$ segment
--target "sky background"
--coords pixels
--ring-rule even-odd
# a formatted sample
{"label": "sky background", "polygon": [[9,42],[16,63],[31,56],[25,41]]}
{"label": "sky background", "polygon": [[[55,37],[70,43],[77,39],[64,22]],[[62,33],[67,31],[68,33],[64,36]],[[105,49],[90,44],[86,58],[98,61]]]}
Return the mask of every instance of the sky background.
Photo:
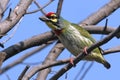
{"label": "sky background", "polygon": [[[91,14],[98,10],[101,7],[110,1],[111,0],[64,0],[63,8],[62,9],[61,16],[73,23],[78,23],[86,18]],[[5,44],[5,48],[9,47],[9,46],[29,38],[35,35],[37,35],[51,30],[44,23],[37,18],[41,16],[42,16],[41,12],[36,12],[38,13],[25,15],[21,22],[17,31],[13,38],[6,43]],[[84,79],[85,80],[115,80],[119,79],[119,70],[120,64],[119,62],[120,54],[118,53],[114,54],[111,54],[104,56],[107,61],[111,64],[111,68],[108,70],[102,65],[98,63],[95,62],[94,64]],[[0,75],[0,80],[8,80],[6,76],[7,75],[9,75],[10,79],[13,80],[17,80],[18,77],[23,70],[25,66],[24,64],[19,64],[19,65],[11,69],[2,75]],[[24,62],[27,63],[38,63],[44,60],[44,59],[54,45],[55,43],[52,45],[51,45],[40,52],[25,60]],[[120,9],[118,9],[118,10],[108,17],[107,17],[109,21],[108,22],[108,26],[114,27],[115,28],[119,26],[120,24],[120,20],[119,16],[120,12]],[[74,78],[79,71],[81,67],[85,61],[82,61],[78,63],[76,67],[71,69],[67,72],[68,76],[68,77],[66,80],[74,80]],[[106,44],[101,47],[104,49],[112,48],[112,47],[120,45],[119,39],[114,38]],[[24,51],[13,57],[4,62],[3,67],[12,62],[27,52],[29,52],[30,48],[29,50]],[[58,0],[55,0],[52,4],[45,8],[46,12],[51,12],[51,11],[55,12],[57,7],[57,4]],[[60,59],[64,59],[69,58],[70,54],[70,52],[65,49],[59,57],[58,60]],[[18,0],[10,0],[10,6],[13,10],[19,1],[20,0]],[[31,11],[38,8],[34,5],[36,4],[32,4],[29,9],[28,11]],[[43,5],[47,2],[49,1],[47,0],[39,0],[40,4]],[[93,35],[96,40],[100,40],[101,36],[102,35]],[[105,25],[105,20],[104,20],[99,23],[96,25],[103,26]],[[51,70],[55,71],[59,71],[57,70],[64,66],[57,66],[59,67],[55,67]],[[65,80],[65,76],[64,74],[59,80]],[[88,67],[90,64],[90,62],[89,61],[85,67]],[[48,78],[49,78],[54,74],[49,74]],[[11,34],[12,30],[7,34],[9,35]],[[9,10],[7,10],[6,15],[8,14]],[[7,36],[1,40],[2,42]],[[78,78],[78,80],[81,76],[81,74]],[[32,80],[33,80],[35,76],[31,79]],[[0,50],[3,50],[2,47]],[[32,47],[31,51],[33,49]]]}

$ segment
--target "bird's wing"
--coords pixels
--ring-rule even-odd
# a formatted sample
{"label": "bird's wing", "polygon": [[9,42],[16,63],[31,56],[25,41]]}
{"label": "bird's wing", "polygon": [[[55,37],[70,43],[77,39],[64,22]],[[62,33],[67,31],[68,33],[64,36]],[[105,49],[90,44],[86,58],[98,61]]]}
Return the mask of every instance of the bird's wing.
{"label": "bird's wing", "polygon": [[94,38],[91,36],[89,32],[80,26],[79,26],[76,24],[72,23],[71,25],[78,29],[80,32],[80,34],[89,39],[94,43],[95,42],[96,42]]}
{"label": "bird's wing", "polygon": [[[89,32],[80,26],[79,26],[76,24],[72,23],[71,26],[72,24],[75,28],[79,29],[80,33],[80,34],[89,39],[94,43],[96,42],[94,38],[91,36]],[[105,51],[103,50],[102,50],[99,46],[98,48],[101,54]]]}

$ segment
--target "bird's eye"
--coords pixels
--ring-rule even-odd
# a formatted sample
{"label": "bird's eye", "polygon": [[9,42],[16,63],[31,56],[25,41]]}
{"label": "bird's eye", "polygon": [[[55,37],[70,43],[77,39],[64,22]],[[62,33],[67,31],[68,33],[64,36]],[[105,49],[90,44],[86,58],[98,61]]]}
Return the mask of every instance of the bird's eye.
{"label": "bird's eye", "polygon": [[58,22],[57,17],[58,16],[52,16],[49,18],[52,22],[57,23]]}
{"label": "bird's eye", "polygon": [[57,17],[55,16],[51,16],[51,19],[57,19]]}

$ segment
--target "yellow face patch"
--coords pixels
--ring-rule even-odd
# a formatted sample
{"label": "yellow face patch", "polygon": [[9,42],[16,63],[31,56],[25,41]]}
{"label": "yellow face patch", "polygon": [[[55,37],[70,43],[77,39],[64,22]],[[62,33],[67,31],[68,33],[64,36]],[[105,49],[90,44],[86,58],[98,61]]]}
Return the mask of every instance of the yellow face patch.
{"label": "yellow face patch", "polygon": [[56,23],[58,20],[56,15],[55,14],[51,14],[50,19],[51,21]]}

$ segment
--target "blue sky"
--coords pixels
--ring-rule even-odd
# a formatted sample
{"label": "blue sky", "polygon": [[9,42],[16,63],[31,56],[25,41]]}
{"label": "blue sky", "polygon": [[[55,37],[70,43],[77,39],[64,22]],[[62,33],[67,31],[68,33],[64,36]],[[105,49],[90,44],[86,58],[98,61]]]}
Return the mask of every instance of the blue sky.
{"label": "blue sky", "polygon": [[[66,19],[72,22],[77,23],[83,20],[89,16],[92,13],[96,11],[105,4],[111,0],[64,0],[64,2],[61,15]],[[5,48],[9,47],[9,46],[33,36],[36,35],[49,31],[51,31],[50,30],[44,23],[37,18],[40,16],[42,16],[43,15],[39,12],[38,12],[34,14],[25,15],[25,16],[22,20],[21,24],[20,24],[18,29],[16,33],[13,38],[6,43],[5,44]],[[119,79],[119,74],[117,74],[119,71],[120,64],[119,61],[120,54],[118,53],[114,54],[111,54],[104,56],[107,61],[111,64],[111,68],[108,70],[102,65],[98,63],[95,62],[92,68],[88,73],[84,79],[85,80],[115,80]],[[21,64],[17,66],[8,71],[4,74],[0,76],[0,80],[7,80],[6,75],[6,74],[9,75],[10,79],[13,80],[17,80],[17,78],[22,71],[24,69],[25,65]],[[54,45],[50,45],[50,46],[40,52],[25,60],[24,62],[31,63],[31,60],[33,64],[34,63],[43,61],[46,56]],[[119,15],[120,9],[116,11],[113,14],[108,17],[109,21],[108,20],[108,25],[112,27],[118,27],[119,23],[120,25],[120,20]],[[75,68],[73,68],[66,73],[68,73],[68,77],[67,80],[73,80],[76,75],[79,71],[84,62],[85,61],[80,61]],[[107,49],[112,47],[115,46],[120,45],[119,41],[120,40],[115,38],[106,44],[102,46],[103,49]],[[56,0],[44,10],[48,11],[46,12],[54,11],[55,13],[57,6],[57,4],[58,0]],[[25,51],[20,53],[20,54],[13,57],[6,61],[5,62],[3,65],[4,66],[11,62],[12,62],[27,52],[29,52],[29,50],[27,50]],[[64,59],[69,58],[70,52],[69,52],[66,50],[65,49],[61,55],[60,55],[58,59]],[[9,1],[11,2],[11,6],[9,6],[13,8],[16,6],[17,2],[17,0],[13,0]],[[38,8],[33,4],[32,5],[29,10],[30,11]],[[101,35],[92,35],[94,36],[96,40],[100,40]],[[105,22],[105,19],[98,24],[96,25],[104,26]],[[53,71],[56,71],[62,67],[64,66],[59,66],[61,67],[55,67],[54,66]],[[42,5],[48,1],[49,0],[41,0],[40,2]],[[64,80],[65,75],[64,75],[58,80]],[[12,31],[11,30],[8,34],[8,35],[11,34]],[[50,77],[53,75],[51,74],[48,76]],[[90,64],[91,63],[88,63],[86,67]],[[13,1],[15,2],[13,3],[12,3]],[[8,14],[7,11],[6,14]],[[4,41],[4,38],[3,39]],[[79,77],[80,79],[80,76]]]}

